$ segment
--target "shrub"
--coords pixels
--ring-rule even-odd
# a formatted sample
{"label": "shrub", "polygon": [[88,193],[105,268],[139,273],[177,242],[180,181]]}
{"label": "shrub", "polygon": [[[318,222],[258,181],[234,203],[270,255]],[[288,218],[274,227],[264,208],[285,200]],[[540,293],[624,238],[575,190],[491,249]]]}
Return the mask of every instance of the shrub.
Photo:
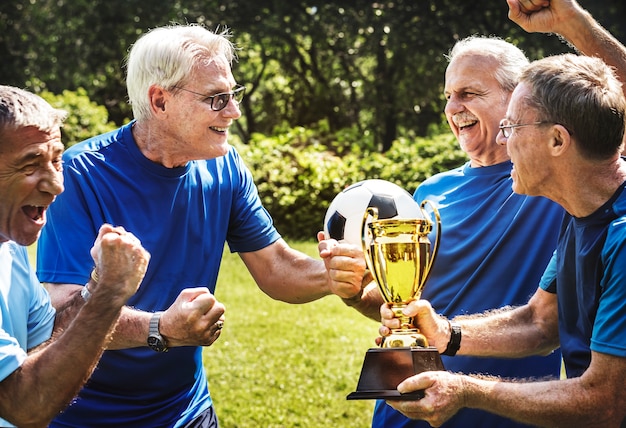
{"label": "shrub", "polygon": [[62,139],[66,148],[93,136],[113,130],[118,127],[113,123],[109,121],[106,107],[98,105],[90,100],[85,89],[79,88],[75,91],[64,90],[62,94],[56,95],[48,91],[43,91],[39,95],[47,101],[54,107],[66,110],[69,114],[62,129]]}
{"label": "shrub", "polygon": [[[263,204],[271,214],[279,231],[289,239],[315,239],[316,232],[323,228],[323,218],[330,203],[337,193],[349,185],[365,179],[378,178],[394,182],[412,193],[421,182],[434,174],[460,165],[467,159],[452,135],[439,135],[430,139],[418,138],[414,140],[402,139],[395,142],[389,151],[383,154],[370,151],[362,151],[362,146],[354,150],[341,150],[342,156],[335,154],[337,144],[315,130],[296,127],[276,136],[269,137],[258,134],[253,136],[248,145],[236,145],[253,173]],[[347,143],[343,142],[338,145],[345,149]]]}

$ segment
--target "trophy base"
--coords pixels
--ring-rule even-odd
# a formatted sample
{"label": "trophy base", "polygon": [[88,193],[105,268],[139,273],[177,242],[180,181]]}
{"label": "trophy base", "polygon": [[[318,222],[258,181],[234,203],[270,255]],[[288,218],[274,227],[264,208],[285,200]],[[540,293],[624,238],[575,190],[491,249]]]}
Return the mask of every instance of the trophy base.
{"label": "trophy base", "polygon": [[433,347],[424,348],[412,347],[410,348],[371,348],[367,351],[356,390],[347,396],[347,400],[369,399],[418,400],[424,397],[424,391],[417,391],[410,393],[402,394],[397,391],[397,385],[407,378],[425,371],[445,370],[437,349]]}

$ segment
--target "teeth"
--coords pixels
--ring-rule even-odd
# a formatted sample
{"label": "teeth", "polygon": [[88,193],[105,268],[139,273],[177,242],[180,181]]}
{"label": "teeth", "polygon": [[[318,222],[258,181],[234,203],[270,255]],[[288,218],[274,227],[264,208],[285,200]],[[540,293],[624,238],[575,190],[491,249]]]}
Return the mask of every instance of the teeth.
{"label": "teeth", "polygon": [[219,132],[225,132],[229,129],[227,128],[216,127],[212,127],[210,128]]}
{"label": "teeth", "polygon": [[461,116],[457,116],[453,117],[454,122],[457,127],[461,128],[472,125],[478,122],[479,121],[475,118],[471,117],[468,117],[465,115]]}

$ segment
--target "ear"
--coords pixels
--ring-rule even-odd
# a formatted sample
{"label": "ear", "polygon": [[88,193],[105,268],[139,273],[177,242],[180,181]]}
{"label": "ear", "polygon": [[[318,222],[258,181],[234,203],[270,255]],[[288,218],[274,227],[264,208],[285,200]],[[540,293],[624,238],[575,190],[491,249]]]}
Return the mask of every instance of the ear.
{"label": "ear", "polygon": [[153,114],[157,116],[165,112],[166,106],[166,101],[169,99],[170,93],[157,85],[151,85],[148,91],[148,98],[150,102],[150,108]]}
{"label": "ear", "polygon": [[552,137],[550,141],[550,149],[554,157],[555,156],[559,156],[563,154],[572,147],[573,143],[571,136],[569,132],[564,126],[559,124],[555,124],[552,128]]}

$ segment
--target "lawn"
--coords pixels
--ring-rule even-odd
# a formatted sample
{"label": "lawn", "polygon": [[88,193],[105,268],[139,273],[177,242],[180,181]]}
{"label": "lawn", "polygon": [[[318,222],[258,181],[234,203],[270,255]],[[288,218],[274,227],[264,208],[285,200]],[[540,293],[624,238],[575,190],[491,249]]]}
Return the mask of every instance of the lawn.
{"label": "lawn", "polygon": [[[209,379],[211,393],[222,428],[369,428],[374,401],[347,401],[345,397],[355,389],[366,350],[374,344],[379,324],[365,318],[342,303],[339,298],[332,296],[305,305],[292,305],[272,300],[259,290],[238,256],[225,252],[215,296],[227,307],[225,326],[219,341],[204,350],[204,360]],[[296,248],[317,258],[317,247],[314,242],[292,244]],[[33,258],[36,246],[29,249]]]}
{"label": "lawn", "polygon": [[[227,253],[224,258],[215,296],[227,307],[225,327],[219,341],[204,351],[205,366],[209,374],[210,387],[221,425],[225,428],[289,428],[293,427],[314,428],[336,427],[357,428],[369,427],[374,403],[370,401],[347,401],[345,397],[356,387],[366,349],[373,346],[379,324],[365,318],[342,303],[339,298],[332,296],[305,305],[292,305],[272,300],[258,289],[238,256]],[[313,243],[292,244],[301,251],[316,257],[318,247]]]}

